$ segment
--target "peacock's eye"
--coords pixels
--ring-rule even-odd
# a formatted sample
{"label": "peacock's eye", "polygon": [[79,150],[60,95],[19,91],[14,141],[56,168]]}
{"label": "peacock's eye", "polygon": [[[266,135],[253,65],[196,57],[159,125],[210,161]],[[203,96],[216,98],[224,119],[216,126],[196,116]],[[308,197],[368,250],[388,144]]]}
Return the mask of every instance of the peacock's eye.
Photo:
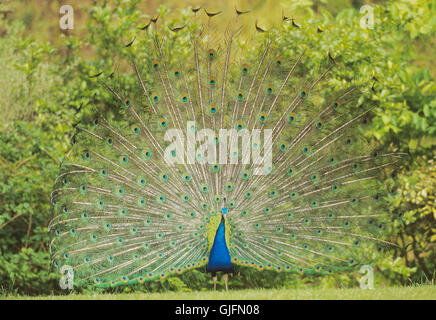
{"label": "peacock's eye", "polygon": [[213,49],[209,49],[208,52],[208,57],[212,59],[216,57],[216,51]]}

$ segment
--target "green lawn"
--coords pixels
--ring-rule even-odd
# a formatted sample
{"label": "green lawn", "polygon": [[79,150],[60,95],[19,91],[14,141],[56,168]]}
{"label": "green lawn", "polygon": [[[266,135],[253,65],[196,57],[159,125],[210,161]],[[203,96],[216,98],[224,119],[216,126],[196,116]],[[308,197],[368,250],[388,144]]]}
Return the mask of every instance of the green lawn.
{"label": "green lawn", "polygon": [[32,299],[55,300],[65,299],[74,300],[84,299],[97,300],[113,299],[116,300],[129,300],[133,299],[150,300],[161,300],[165,299],[174,300],[180,299],[193,300],[213,300],[217,299],[221,300],[232,299],[256,299],[260,300],[271,299],[319,299],[323,300],[364,299],[374,299],[378,300],[385,299],[415,299],[436,300],[436,286],[428,285],[421,285],[423,286],[378,288],[371,290],[363,290],[359,288],[345,289],[268,289],[232,290],[228,292],[222,291],[215,292],[211,291],[183,292],[150,293],[96,294],[85,295],[75,294],[60,296],[38,296],[34,297],[18,296],[0,296],[1,299]]}

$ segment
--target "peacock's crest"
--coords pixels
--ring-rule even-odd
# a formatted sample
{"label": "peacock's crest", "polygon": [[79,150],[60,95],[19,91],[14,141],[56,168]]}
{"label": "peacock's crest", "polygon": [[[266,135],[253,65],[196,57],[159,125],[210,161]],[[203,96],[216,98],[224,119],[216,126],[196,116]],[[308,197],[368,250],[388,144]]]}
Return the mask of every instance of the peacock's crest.
{"label": "peacock's crest", "polygon": [[[156,17],[137,30],[137,35],[121,49],[130,62],[137,80],[135,85],[122,84],[111,74],[110,78],[100,73],[94,76],[113,94],[114,104],[119,107],[120,119],[112,119],[99,111],[95,118],[77,127],[73,150],[63,163],[52,194],[55,215],[49,227],[54,237],[50,245],[55,266],[69,265],[73,267],[76,282],[108,286],[129,283],[139,283],[204,266],[208,263],[215,236],[225,213],[225,241],[233,264],[277,271],[329,273],[358,265],[362,250],[373,247],[377,250],[386,243],[384,236],[387,221],[381,209],[384,183],[404,155],[381,150],[365,134],[372,106],[365,103],[362,94],[373,83],[331,85],[329,76],[339,64],[329,52],[318,66],[310,60],[310,45],[284,44],[280,30],[266,30],[257,24],[254,39],[244,39],[238,17],[246,12],[239,11],[222,34],[216,31],[216,23],[221,23],[215,13],[206,12],[207,21],[201,24],[200,11],[195,8],[182,24],[159,25]],[[287,27],[299,29],[304,27],[284,18]]]}

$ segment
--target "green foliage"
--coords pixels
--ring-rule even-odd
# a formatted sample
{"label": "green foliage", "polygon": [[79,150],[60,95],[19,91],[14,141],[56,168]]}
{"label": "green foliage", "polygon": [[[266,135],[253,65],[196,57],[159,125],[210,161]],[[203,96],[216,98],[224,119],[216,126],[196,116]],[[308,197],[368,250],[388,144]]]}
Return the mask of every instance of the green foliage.
{"label": "green foliage", "polygon": [[12,286],[29,293],[36,293],[53,288],[53,276],[48,273],[49,263],[47,223],[51,217],[49,199],[51,184],[50,179],[55,176],[60,160],[68,149],[66,133],[71,131],[72,109],[57,110],[62,98],[53,93],[61,83],[59,77],[63,71],[54,64],[48,66],[47,59],[54,49],[45,44],[41,45],[23,37],[18,45],[21,54],[12,58],[20,61],[11,72],[19,77],[23,74],[22,81],[8,83],[10,99],[3,107],[15,106],[13,121],[4,121],[0,138],[0,236],[2,240],[0,246],[0,282],[5,286]]}
{"label": "green foliage", "polygon": [[407,266],[422,271],[422,274],[417,274],[427,280],[434,279],[435,275],[436,247],[436,170],[435,155],[432,159],[423,158],[418,160],[417,165],[418,169],[410,172],[401,177],[399,190],[399,194],[393,203],[393,213],[401,217],[396,223],[396,228],[398,236],[398,242],[401,246],[402,251],[397,254],[405,256],[405,261]]}
{"label": "green foliage", "polygon": [[[69,142],[74,133],[73,126],[82,119],[91,115],[95,106],[100,106],[108,115],[118,113],[113,97],[95,80],[88,77],[101,71],[107,76],[115,70],[120,87],[131,88],[135,80],[132,74],[124,75],[127,65],[120,63],[128,57],[119,50],[135,36],[134,29],[147,20],[138,8],[139,0],[117,0],[106,6],[100,1],[89,10],[88,33],[83,37],[64,36],[61,49],[29,38],[22,23],[0,17],[0,67],[3,71],[0,80],[1,91],[0,106],[3,121],[0,126],[0,280],[3,290],[14,290],[26,294],[47,294],[60,291],[57,282],[58,275],[49,272],[49,242],[47,227],[51,214],[49,201],[52,185],[60,163],[70,147]],[[436,87],[432,65],[434,53],[429,43],[434,43],[436,26],[434,1],[427,0],[414,3],[409,1],[393,1],[384,6],[375,6],[375,29],[362,30],[359,25],[360,14],[357,7],[343,10],[334,17],[322,7],[315,7],[310,0],[295,7],[300,17],[301,30],[285,26],[280,46],[289,50],[306,48],[308,56],[315,62],[322,62],[330,51],[339,66],[330,82],[335,91],[351,80],[358,84],[367,83],[366,101],[374,105],[371,127],[366,134],[379,140],[386,150],[399,150],[410,154],[410,160],[402,170],[399,180],[399,191],[390,197],[394,219],[394,234],[391,238],[402,248],[389,251],[375,264],[377,283],[403,283],[409,279],[416,281],[423,273],[428,280],[435,277],[436,216],[435,195],[436,168],[434,162],[436,143]],[[358,284],[359,272],[323,277],[257,271],[241,268],[241,274],[230,279],[231,288],[268,288],[314,286],[354,286]],[[131,288],[114,288],[114,292],[129,291],[204,290],[212,286],[211,277],[196,269],[178,277],[155,281]],[[95,52],[89,62],[84,59],[82,53],[90,45]],[[163,6],[159,12],[162,20],[169,13]],[[136,42],[145,44],[148,40],[142,35]],[[317,25],[323,29],[322,38],[317,32]],[[178,50],[190,50],[188,41],[186,47]]]}

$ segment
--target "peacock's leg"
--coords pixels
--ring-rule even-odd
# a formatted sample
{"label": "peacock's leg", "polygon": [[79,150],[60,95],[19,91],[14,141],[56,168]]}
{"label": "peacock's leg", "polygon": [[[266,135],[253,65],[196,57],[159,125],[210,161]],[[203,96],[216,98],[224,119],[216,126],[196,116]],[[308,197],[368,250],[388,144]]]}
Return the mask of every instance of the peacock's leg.
{"label": "peacock's leg", "polygon": [[217,277],[216,275],[214,276],[213,276],[214,290],[215,291],[216,291],[216,287]]}
{"label": "peacock's leg", "polygon": [[223,275],[224,280],[226,289],[226,292],[228,292],[228,275],[227,273]]}

